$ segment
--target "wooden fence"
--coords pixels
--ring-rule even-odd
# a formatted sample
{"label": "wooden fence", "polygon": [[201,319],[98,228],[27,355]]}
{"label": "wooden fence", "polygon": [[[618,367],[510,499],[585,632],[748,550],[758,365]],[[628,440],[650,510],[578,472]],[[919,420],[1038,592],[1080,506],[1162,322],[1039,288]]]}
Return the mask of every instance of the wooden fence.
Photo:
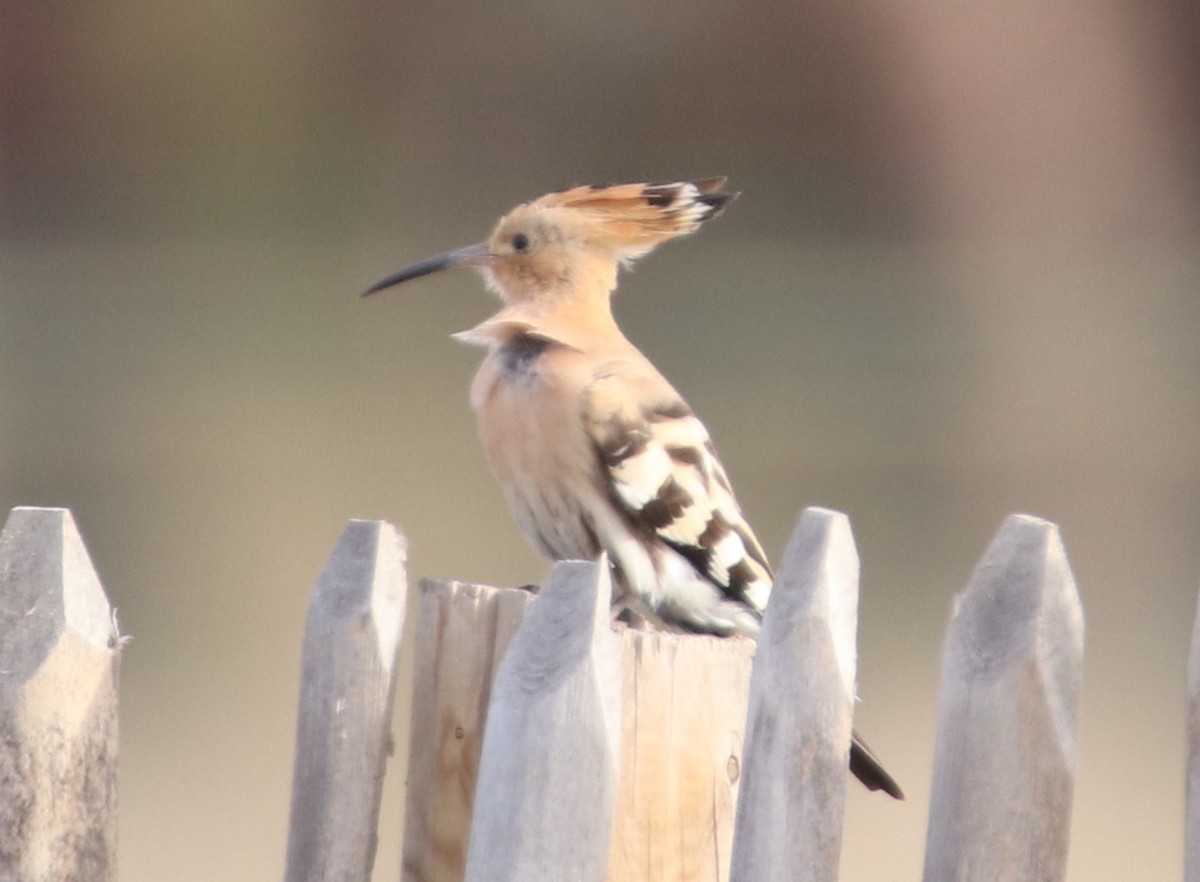
{"label": "wooden fence", "polygon": [[[822,508],[805,511],[785,553],[759,642],[613,629],[607,564],[571,562],[556,565],[539,593],[431,580],[421,583],[402,878],[406,882],[600,880],[836,880],[855,683],[858,559],[846,516]],[[1064,878],[1075,767],[1083,624],[1079,600],[1056,525],[1018,514],[1005,522],[958,599],[946,639],[924,880],[1058,880]],[[63,509],[17,508],[0,534],[0,880],[115,880],[116,682],[122,639],[71,515]],[[405,540],[386,522],[351,521],[311,595],[304,647],[286,880],[366,882],[371,874],[406,593]],[[1186,880],[1200,880],[1200,639],[1198,628],[1188,668],[1192,734],[1188,778]]]}

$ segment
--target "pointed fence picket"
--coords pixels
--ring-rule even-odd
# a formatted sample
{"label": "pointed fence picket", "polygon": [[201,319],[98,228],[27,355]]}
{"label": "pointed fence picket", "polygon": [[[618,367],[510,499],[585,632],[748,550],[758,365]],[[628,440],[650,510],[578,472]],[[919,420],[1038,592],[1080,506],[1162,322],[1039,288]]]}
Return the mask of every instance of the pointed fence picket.
{"label": "pointed fence picket", "polygon": [[822,509],[808,509],[801,518],[784,557],[762,625],[749,690],[743,783],[739,800],[730,878],[743,882],[785,879],[802,881],[837,880],[855,690],[859,560],[846,515]]}
{"label": "pointed fence picket", "polygon": [[386,761],[391,749],[391,722],[397,660],[406,606],[406,543],[390,523],[352,520],[344,531],[316,585],[309,606],[302,655],[300,695],[285,882],[369,879],[375,856],[378,818]]}
{"label": "pointed fence picket", "polygon": [[515,882],[535,879],[584,880],[602,877],[606,867],[618,775],[618,743],[621,713],[619,640],[609,625],[610,589],[607,562],[567,562],[556,567],[508,648],[495,678],[482,748],[465,875],[466,882]]}
{"label": "pointed fence picket", "polygon": [[[402,880],[406,882],[494,882],[533,878],[602,881],[837,879],[854,679],[858,559],[845,515],[813,508],[803,514],[784,558],[759,642],[610,628],[608,571],[605,563],[559,563],[541,593],[426,580],[420,591]],[[1077,750],[1084,618],[1057,526],[1020,514],[1006,520],[959,598],[946,639],[924,881],[1064,879]],[[68,510],[14,508],[0,538],[0,876],[18,882],[47,879],[115,880],[116,676],[123,640]],[[374,857],[380,792],[390,745],[390,720],[406,586],[404,539],[385,522],[350,522],[313,591],[305,637],[286,879],[368,882]],[[1200,881],[1200,613],[1188,663],[1190,719],[1185,880]]]}
{"label": "pointed fence picket", "polygon": [[965,879],[1064,879],[1077,754],[1077,722],[1083,646],[1082,608],[1056,525],[1023,515],[1008,518],[958,599],[944,649],[941,696],[924,876],[925,882]]}
{"label": "pointed fence picket", "polygon": [[109,882],[116,879],[117,678],[122,644],[114,616],[70,512],[63,508],[14,508],[0,536],[0,880],[83,880]]}

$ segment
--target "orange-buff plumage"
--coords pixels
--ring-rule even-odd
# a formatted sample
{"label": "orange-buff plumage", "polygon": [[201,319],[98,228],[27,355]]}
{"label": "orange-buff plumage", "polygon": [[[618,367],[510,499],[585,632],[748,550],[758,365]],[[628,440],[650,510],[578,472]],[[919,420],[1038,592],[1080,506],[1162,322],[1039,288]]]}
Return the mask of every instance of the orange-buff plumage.
{"label": "orange-buff plumage", "polygon": [[[367,294],[434,272],[461,266],[477,267],[504,304],[498,313],[456,338],[487,349],[470,391],[485,452],[524,534],[549,559],[593,559],[606,550],[614,566],[619,606],[660,626],[716,635],[756,636],[773,578],[764,552],[744,518],[707,430],[675,389],[617,327],[610,305],[619,269],[671,238],[688,234],[722,211],[736,195],[725,190],[723,177],[689,182],[584,186],[550,194],[517,207],[500,219],[487,241],[431,258],[381,280]],[[869,787],[902,798],[897,785],[855,735],[850,768]]]}

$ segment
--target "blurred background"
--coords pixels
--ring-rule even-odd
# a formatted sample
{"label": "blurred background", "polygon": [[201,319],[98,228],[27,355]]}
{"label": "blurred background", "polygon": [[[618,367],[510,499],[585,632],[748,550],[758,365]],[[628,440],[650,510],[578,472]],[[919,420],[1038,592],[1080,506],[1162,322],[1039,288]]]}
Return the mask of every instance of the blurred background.
{"label": "blurred background", "polygon": [[[413,260],[480,239],[513,204],[575,183],[728,175],[743,198],[696,237],[666,246],[625,277],[615,305],[622,325],[706,419],[757,534],[776,559],[802,506],[821,503],[850,513],[863,558],[858,725],[910,794],[901,806],[851,787],[844,879],[918,879],[929,791],[941,642],[953,600],[1006,513],[1028,511],[1060,523],[1088,616],[1071,879],[1173,878],[1181,869],[1186,656],[1200,572],[1200,8],[1191,0],[1065,0],[994,5],[887,2],[444,3],[16,2],[0,5],[0,503],[71,506],[131,642],[123,659],[120,867],[123,882],[271,879],[282,874],[301,631],[309,590],[348,517],[390,518],[411,537],[411,572],[510,585],[540,580],[548,568],[524,544],[483,461],[465,395],[480,354],[448,340],[495,306],[471,274],[443,275],[364,303],[361,288]],[[376,879],[397,879],[404,751],[390,775]],[[402,690],[396,734],[407,737]]]}

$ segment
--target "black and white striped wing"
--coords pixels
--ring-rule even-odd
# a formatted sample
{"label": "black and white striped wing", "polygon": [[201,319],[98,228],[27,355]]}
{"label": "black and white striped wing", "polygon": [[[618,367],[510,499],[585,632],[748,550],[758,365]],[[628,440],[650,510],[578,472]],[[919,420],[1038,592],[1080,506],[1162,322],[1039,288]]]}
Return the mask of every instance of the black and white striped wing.
{"label": "black and white striped wing", "polygon": [[729,596],[761,612],[765,605],[773,579],[764,553],[741,512],[706,428],[678,396],[650,398],[636,395],[619,375],[598,378],[589,391],[586,418],[589,435],[596,447],[612,501],[622,510],[632,528],[647,541],[660,540],[681,554],[703,576]]}

